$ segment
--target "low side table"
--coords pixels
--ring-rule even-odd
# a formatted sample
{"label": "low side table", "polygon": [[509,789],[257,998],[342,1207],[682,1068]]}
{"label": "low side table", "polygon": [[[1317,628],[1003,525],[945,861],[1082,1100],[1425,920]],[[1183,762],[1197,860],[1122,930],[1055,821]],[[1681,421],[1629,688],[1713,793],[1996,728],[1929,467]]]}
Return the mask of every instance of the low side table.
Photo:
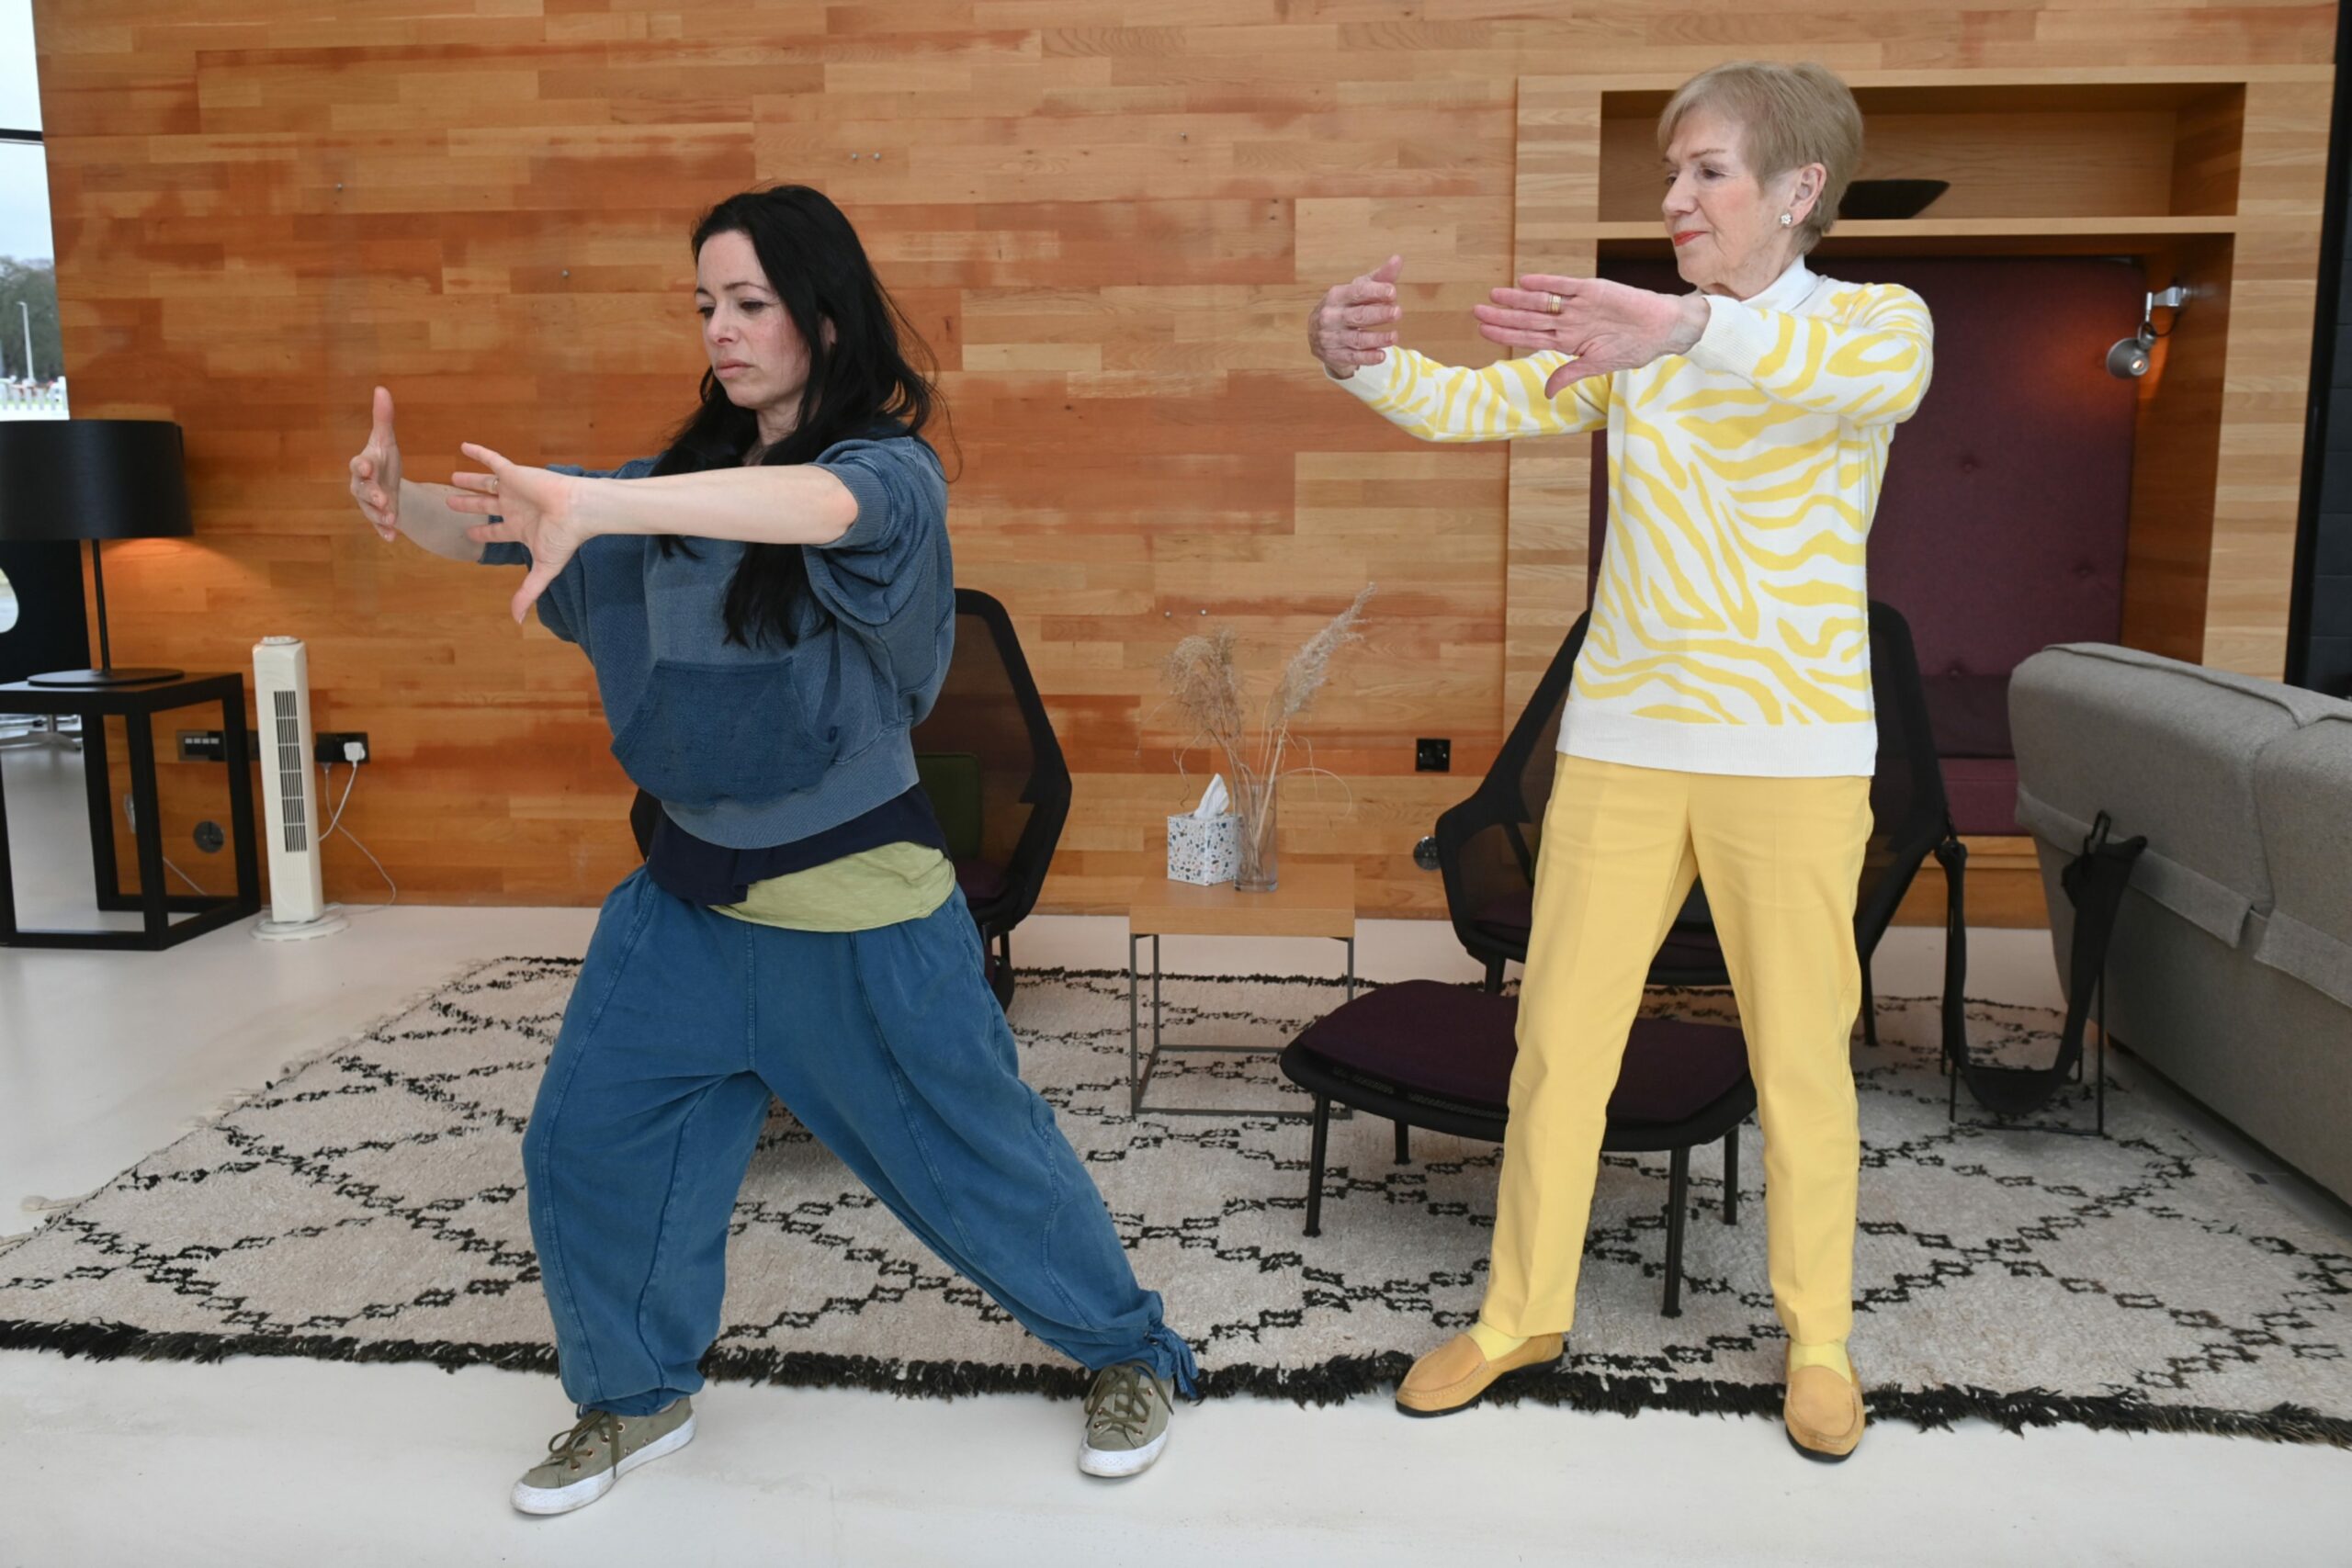
{"label": "low side table", "polygon": [[[1293,863],[1284,865],[1275,891],[1244,894],[1229,883],[1203,886],[1155,876],[1140,879],[1129,899],[1130,1113],[1182,1116],[1274,1115],[1303,1118],[1308,1111],[1234,1107],[1178,1107],[1145,1104],[1151,1079],[1162,1054],[1272,1055],[1281,1046],[1162,1043],[1161,943],[1162,936],[1328,937],[1345,944],[1345,993],[1351,1001],[1356,987],[1356,919],[1354,875],[1352,865]],[[1148,937],[1152,949],[1150,1048],[1146,1054],[1141,1041],[1140,945]]]}
{"label": "low side table", "polygon": [[[0,794],[0,946],[151,950],[166,949],[260,910],[260,883],[244,683],[241,673],[191,674],[166,681],[99,687],[44,687],[20,683],[0,684],[0,712],[82,717],[83,752],[97,907],[104,911],[138,911],[142,918],[141,930],[26,930],[18,926],[7,845],[5,794]],[[229,895],[172,894],[165,882],[158,778],[153,732],[154,716],[179,707],[219,705],[224,738],[236,892]],[[131,896],[121,889],[105,717],[126,718],[140,893]],[[193,917],[175,920],[175,911]]]}

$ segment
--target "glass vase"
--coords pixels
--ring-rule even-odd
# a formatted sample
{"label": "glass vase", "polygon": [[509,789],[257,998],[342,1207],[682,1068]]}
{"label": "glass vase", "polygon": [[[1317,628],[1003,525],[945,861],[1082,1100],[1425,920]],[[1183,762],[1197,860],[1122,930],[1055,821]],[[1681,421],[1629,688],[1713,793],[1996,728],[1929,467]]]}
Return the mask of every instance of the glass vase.
{"label": "glass vase", "polygon": [[1236,889],[1245,892],[1270,892],[1278,886],[1277,812],[1279,775],[1262,778],[1245,775],[1238,785],[1234,803],[1239,831]]}

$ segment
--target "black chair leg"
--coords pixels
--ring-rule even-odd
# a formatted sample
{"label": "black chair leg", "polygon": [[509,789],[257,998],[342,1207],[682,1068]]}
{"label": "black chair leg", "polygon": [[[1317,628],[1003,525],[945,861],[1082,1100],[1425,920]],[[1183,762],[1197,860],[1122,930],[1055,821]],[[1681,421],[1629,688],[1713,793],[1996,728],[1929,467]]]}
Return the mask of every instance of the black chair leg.
{"label": "black chair leg", "polygon": [[1723,1218],[1725,1225],[1736,1225],[1738,1222],[1738,1151],[1739,1131],[1736,1123],[1724,1137],[1724,1192]]}
{"label": "black chair leg", "polygon": [[1865,1043],[1874,1050],[1879,1044],[1875,1024],[1874,993],[1869,959],[1866,955],[1860,968],[1861,990],[1861,1013]]}
{"label": "black chair leg", "polygon": [[1316,1099],[1312,1122],[1309,1190],[1307,1199],[1305,1235],[1310,1237],[1320,1235],[1319,1220],[1326,1156],[1330,1102],[1328,1097],[1319,1095]]}
{"label": "black chair leg", "polygon": [[1684,1217],[1687,1200],[1689,1149],[1683,1147],[1673,1150],[1670,1156],[1669,1191],[1668,1215],[1665,1303],[1662,1315],[1671,1318],[1682,1315],[1679,1302],[1681,1281]]}
{"label": "black chair leg", "polygon": [[1400,1121],[1395,1123],[1395,1162],[1399,1165],[1408,1164],[1410,1160],[1409,1143],[1409,1129],[1408,1124]]}
{"label": "black chair leg", "polygon": [[1489,958],[1487,964],[1485,980],[1485,989],[1488,994],[1498,995],[1502,988],[1505,961],[1499,958]]}
{"label": "black chair leg", "polygon": [[1012,966],[1009,931],[996,932],[975,918],[975,923],[982,941],[985,958],[984,966],[986,983],[1002,1009],[1008,1009],[1014,992],[1014,977]]}

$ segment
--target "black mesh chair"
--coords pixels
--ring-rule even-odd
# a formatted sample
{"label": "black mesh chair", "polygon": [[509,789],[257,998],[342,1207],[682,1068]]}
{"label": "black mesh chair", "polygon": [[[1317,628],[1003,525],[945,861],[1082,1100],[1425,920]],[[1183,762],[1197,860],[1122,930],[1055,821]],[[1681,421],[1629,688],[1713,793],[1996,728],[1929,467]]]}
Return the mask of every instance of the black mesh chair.
{"label": "black mesh chair", "polygon": [[[1014,986],[1010,933],[1033,910],[1069,810],[1071,777],[1009,615],[1000,601],[976,589],[956,591],[956,633],[950,670],[930,715],[912,732],[919,778],[939,818],[967,904],[987,946],[989,984],[1001,1003],[1009,1003]],[[631,808],[631,828],[641,854],[647,850],[660,807],[657,798],[639,789]]]}
{"label": "black mesh chair", "polygon": [[[1515,1055],[1516,1000],[1497,996],[1501,957],[1514,956],[1505,936],[1464,917],[1463,895],[1508,893],[1522,853],[1532,879],[1531,829],[1541,814],[1506,815],[1527,802],[1501,795],[1496,776],[1517,781],[1551,758],[1520,756],[1509,769],[1501,761],[1469,806],[1494,789],[1487,820],[1468,812],[1440,827],[1442,863],[1448,841],[1498,829],[1502,853],[1489,855],[1477,874],[1447,865],[1448,904],[1458,933],[1489,943],[1487,991],[1419,980],[1383,987],[1348,1003],[1303,1030],[1279,1058],[1284,1074],[1314,1096],[1306,1234],[1319,1235],[1330,1107],[1334,1100],[1396,1122],[1397,1162],[1408,1159],[1407,1128],[1419,1125],[1462,1136],[1501,1141],[1507,1122],[1509,1080]],[[1736,1224],[1736,1130],[1757,1104],[1739,1028],[1645,1017],[1633,1025],[1621,1075],[1608,1107],[1604,1151],[1669,1153],[1664,1314],[1679,1315],[1690,1149],[1722,1139],[1725,1145],[1724,1222]],[[1879,749],[1871,792],[1874,823],[1858,895],[1855,934],[1864,966],[1927,856],[1955,848],[1908,626],[1891,607],[1871,604],[1870,627]],[[1557,708],[1582,631],[1581,621],[1529,708],[1538,733],[1556,734]],[[1944,863],[1957,908],[1961,861],[1956,855]],[[1504,750],[1509,760],[1532,723],[1525,715]]]}
{"label": "black mesh chair", "polygon": [[1070,809],[1071,776],[1005,605],[978,589],[956,590],[957,625],[954,662],[932,712],[912,732],[919,771],[946,835],[960,886],[989,953],[991,984],[1001,1001],[1009,1002],[1015,983],[1010,933],[1033,910]]}
{"label": "black mesh chair", "polygon": [[1966,852],[1953,825],[1913,640],[1906,621],[1891,606],[1872,600],[1870,623],[1878,753],[1871,793],[1873,828],[1866,851],[1856,918],[1862,989],[1861,1019],[1865,1039],[1873,1048],[1877,1044],[1871,958],[1926,859],[1934,855],[1944,873],[1947,942],[1941,1016],[1948,1067],[1954,1031],[1962,1028],[1966,968],[1964,876]]}

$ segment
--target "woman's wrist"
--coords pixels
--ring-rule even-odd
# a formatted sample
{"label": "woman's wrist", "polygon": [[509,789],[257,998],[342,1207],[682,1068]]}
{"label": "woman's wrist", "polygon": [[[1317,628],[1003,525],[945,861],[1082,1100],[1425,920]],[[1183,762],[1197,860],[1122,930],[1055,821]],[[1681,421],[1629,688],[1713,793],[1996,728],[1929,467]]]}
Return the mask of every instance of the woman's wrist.
{"label": "woman's wrist", "polygon": [[579,540],[609,533],[628,532],[627,519],[621,509],[614,504],[620,481],[608,479],[593,479],[582,476],[563,476],[570,489],[561,517]]}
{"label": "woman's wrist", "polygon": [[1711,309],[1705,296],[1693,293],[1678,297],[1678,316],[1676,325],[1667,343],[1667,353],[1686,355],[1700,341],[1711,321]]}

